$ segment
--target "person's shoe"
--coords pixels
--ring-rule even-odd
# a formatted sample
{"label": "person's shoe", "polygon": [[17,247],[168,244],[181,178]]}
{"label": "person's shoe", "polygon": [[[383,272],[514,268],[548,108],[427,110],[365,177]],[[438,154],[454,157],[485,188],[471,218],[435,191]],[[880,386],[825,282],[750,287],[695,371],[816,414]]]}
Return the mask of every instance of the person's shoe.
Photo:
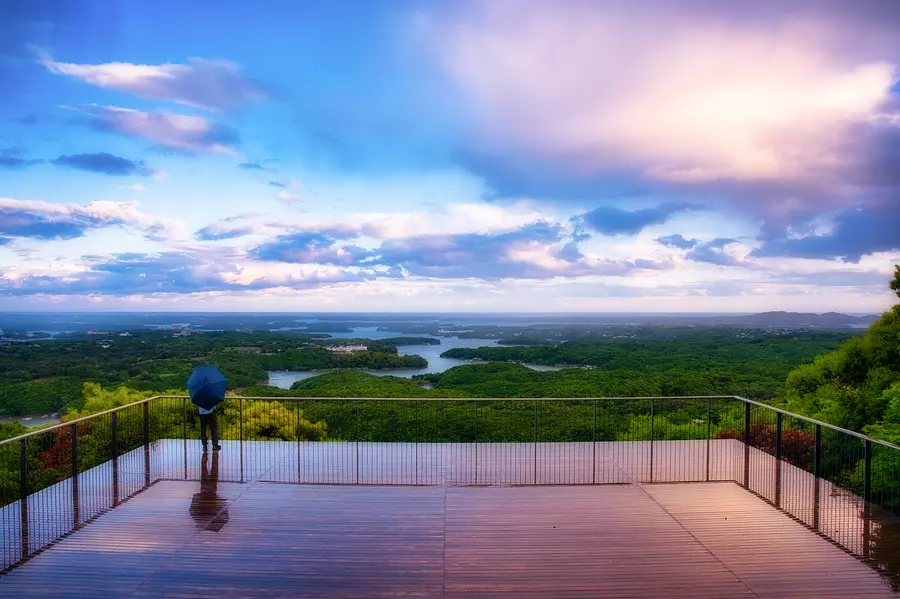
{"label": "person's shoe", "polygon": [[214,445],[213,448],[214,451],[218,451],[221,450],[221,446],[219,445]]}
{"label": "person's shoe", "polygon": [[202,448],[203,452],[206,452],[207,450],[207,444],[202,444]]}

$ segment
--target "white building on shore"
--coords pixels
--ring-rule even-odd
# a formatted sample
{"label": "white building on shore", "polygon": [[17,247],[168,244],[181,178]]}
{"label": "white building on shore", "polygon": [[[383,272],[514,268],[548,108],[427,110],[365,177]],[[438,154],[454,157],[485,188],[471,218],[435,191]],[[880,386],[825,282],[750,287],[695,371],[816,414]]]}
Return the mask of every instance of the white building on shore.
{"label": "white building on shore", "polygon": [[342,354],[349,355],[357,352],[364,351],[368,349],[366,345],[352,344],[347,345],[336,345],[328,347],[329,351],[338,354]]}

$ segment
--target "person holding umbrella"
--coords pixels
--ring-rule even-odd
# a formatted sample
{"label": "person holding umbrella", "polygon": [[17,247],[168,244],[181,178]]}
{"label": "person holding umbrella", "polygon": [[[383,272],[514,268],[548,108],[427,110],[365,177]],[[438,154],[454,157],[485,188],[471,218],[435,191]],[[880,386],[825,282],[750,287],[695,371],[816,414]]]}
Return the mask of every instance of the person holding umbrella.
{"label": "person holding umbrella", "polygon": [[217,405],[224,401],[227,383],[223,374],[214,366],[200,366],[195,368],[188,380],[187,385],[192,402],[198,406],[202,447],[205,453],[208,444],[207,429],[211,431],[214,452],[222,448],[218,442],[218,435],[217,416],[215,410]]}

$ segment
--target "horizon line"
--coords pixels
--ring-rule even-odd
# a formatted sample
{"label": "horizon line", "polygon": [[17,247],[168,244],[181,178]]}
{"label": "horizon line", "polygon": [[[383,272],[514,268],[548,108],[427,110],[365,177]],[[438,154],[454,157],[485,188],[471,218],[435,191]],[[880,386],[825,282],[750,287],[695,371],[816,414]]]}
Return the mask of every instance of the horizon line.
{"label": "horizon line", "polygon": [[[570,311],[550,312],[506,311],[379,311],[256,311],[242,310],[198,311],[160,310],[20,310],[17,311],[0,310],[0,315],[39,314],[196,314],[210,315],[225,314],[322,315],[452,315],[489,315],[562,316],[573,315],[582,316],[599,315],[647,316],[668,315],[721,315],[726,316],[780,313],[793,314],[841,314],[851,316],[874,316],[879,312],[845,312],[834,310],[799,312],[801,311],[772,309],[774,310],[729,312],[723,311],[665,311],[643,312],[609,311],[579,312]],[[889,308],[881,313],[891,310]]]}

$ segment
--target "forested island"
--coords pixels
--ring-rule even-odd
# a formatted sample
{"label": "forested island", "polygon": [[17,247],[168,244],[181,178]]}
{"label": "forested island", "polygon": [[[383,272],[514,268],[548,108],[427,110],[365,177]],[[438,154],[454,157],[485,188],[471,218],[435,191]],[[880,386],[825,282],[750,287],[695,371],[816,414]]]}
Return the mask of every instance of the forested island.
{"label": "forested island", "polygon": [[138,391],[157,392],[182,392],[188,376],[197,364],[215,364],[227,376],[230,389],[265,384],[270,370],[300,370],[426,368],[428,362],[421,357],[398,355],[397,346],[382,340],[367,340],[366,350],[343,353],[332,351],[330,346],[357,342],[344,339],[323,340],[296,333],[253,332],[247,333],[216,331],[206,333],[174,336],[171,332],[155,331],[98,335],[77,339],[46,340],[11,344],[0,348],[0,415],[58,411],[70,405],[78,406],[82,398],[82,385],[88,381],[111,389],[119,386]]}
{"label": "forested island", "polygon": [[648,331],[643,327],[622,330],[618,336],[596,341],[570,341],[550,346],[544,345],[470,348],[455,348],[443,353],[441,357],[492,362],[506,362],[595,368],[601,371],[603,376],[614,376],[619,380],[636,377],[660,375],[671,384],[661,383],[664,395],[701,394],[701,389],[728,387],[728,394],[744,394],[758,398],[769,399],[776,393],[792,368],[821,354],[836,349],[854,334],[840,331],[788,331],[768,332],[764,330],[741,329],[735,330],[711,327],[697,328],[667,328]]}

